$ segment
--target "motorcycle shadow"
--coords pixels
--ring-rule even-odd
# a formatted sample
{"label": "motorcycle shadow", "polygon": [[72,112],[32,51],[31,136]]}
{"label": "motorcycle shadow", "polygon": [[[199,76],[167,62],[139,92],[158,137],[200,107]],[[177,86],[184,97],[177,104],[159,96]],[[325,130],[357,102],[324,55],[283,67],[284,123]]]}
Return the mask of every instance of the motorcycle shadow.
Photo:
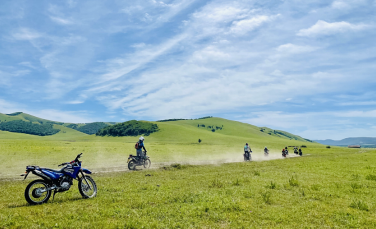
{"label": "motorcycle shadow", "polygon": [[[44,205],[47,204],[60,203],[64,203],[70,201],[72,201],[85,200],[81,197],[68,197],[70,198],[65,198],[60,200],[56,199],[54,201],[50,200],[46,203],[42,204]],[[10,204],[9,203],[8,208],[12,209],[15,208],[30,207],[39,206],[37,205],[31,205],[27,203],[22,203],[24,204]]]}

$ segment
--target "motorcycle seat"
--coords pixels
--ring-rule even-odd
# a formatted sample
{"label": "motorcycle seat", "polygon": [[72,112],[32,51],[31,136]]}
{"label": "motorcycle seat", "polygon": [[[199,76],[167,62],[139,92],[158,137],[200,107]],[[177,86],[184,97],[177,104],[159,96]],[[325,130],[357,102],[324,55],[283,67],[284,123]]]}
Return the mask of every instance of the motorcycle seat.
{"label": "motorcycle seat", "polygon": [[60,170],[56,170],[48,168],[40,168],[42,169],[54,172],[58,173],[62,173],[62,170],[65,168],[63,168]]}

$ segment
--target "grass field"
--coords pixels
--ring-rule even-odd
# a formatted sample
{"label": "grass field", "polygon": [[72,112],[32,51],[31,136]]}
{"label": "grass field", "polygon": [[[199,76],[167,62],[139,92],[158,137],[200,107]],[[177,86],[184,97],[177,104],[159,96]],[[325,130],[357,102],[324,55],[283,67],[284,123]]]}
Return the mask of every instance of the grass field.
{"label": "grass field", "polygon": [[[284,146],[295,145],[307,145],[309,149],[304,149],[304,153],[309,153],[317,147],[323,148],[321,144],[291,140],[283,136],[279,137],[269,135],[260,131],[259,127],[233,121],[217,118],[199,120],[190,120],[171,122],[157,122],[160,131],[147,136],[145,142],[148,153],[153,163],[171,163],[175,162],[186,163],[210,163],[242,161],[242,148],[247,141],[254,152],[254,157],[262,157],[263,148],[267,146],[274,153],[279,153]],[[26,165],[34,164],[46,167],[54,167],[62,162],[70,161],[79,153],[84,153],[84,162],[86,167],[96,170],[102,170],[111,167],[124,167],[128,154],[135,154],[134,145],[139,137],[100,137],[93,135],[87,135],[78,131],[59,125],[54,125],[54,128],[60,128],[60,132],[54,135],[45,137],[0,131],[0,167],[5,168],[0,171],[0,177],[11,177],[23,171]],[[207,128],[197,127],[198,124],[209,126],[223,126],[222,130],[214,132]],[[199,138],[202,142],[198,143]]]}
{"label": "grass field", "polygon": [[[134,147],[137,137],[102,137],[90,136],[66,127],[57,125],[61,130],[57,135],[42,137],[0,131],[0,204],[0,228],[202,228],[263,228],[278,227],[282,228],[327,227],[359,227],[372,228],[376,226],[376,201],[374,200],[376,184],[376,151],[333,147],[329,150],[322,145],[303,141],[291,140],[285,136],[274,136],[260,131],[259,127],[217,118],[193,120],[159,123],[160,131],[147,137],[145,143],[154,169],[129,172],[125,172],[127,155],[134,152]],[[28,183],[37,177],[31,176],[25,181],[20,180],[19,174],[23,173],[26,165],[35,164],[46,167],[56,168],[57,164],[71,160],[83,151],[83,166],[95,172],[93,176],[98,186],[98,196],[93,199],[82,199],[77,188],[77,183],[67,192],[57,194],[55,200],[39,206],[29,206],[24,199],[23,192]],[[281,159],[280,149],[290,145],[307,145],[303,150],[304,156]],[[245,142],[250,143],[255,161],[251,162],[242,162],[242,148]],[[197,127],[198,124],[220,126],[224,129],[213,132],[207,128]],[[269,158],[282,160],[265,160],[262,150],[265,145],[272,151]],[[202,138],[202,144],[196,141]]]}
{"label": "grass field", "polygon": [[163,168],[132,172],[102,173],[93,175],[97,183],[99,191],[97,198],[87,200],[81,198],[76,186],[66,193],[57,194],[55,201],[39,206],[28,206],[23,196],[23,191],[30,179],[23,181],[0,180],[0,228],[53,228],[224,228],[258,228],[262,227],[301,228],[307,227],[328,228],[359,227],[374,228],[376,224],[376,202],[373,198],[376,194],[375,152],[355,149],[342,151],[338,149],[322,149],[319,153],[303,157],[259,162],[247,162],[216,165],[174,165]]}

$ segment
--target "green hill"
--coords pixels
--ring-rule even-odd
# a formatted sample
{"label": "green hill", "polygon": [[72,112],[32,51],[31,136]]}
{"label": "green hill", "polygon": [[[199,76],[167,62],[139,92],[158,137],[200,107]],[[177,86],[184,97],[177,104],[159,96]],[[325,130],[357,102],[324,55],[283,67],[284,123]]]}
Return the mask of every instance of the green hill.
{"label": "green hill", "polygon": [[14,112],[16,113],[9,114],[3,115],[5,114],[0,114],[0,122],[3,119],[7,120],[7,119],[28,121],[33,123],[46,124],[55,124],[62,125],[63,123],[64,122],[60,122],[52,121],[40,118],[21,112]]}
{"label": "green hill", "polygon": [[[40,118],[36,117],[32,115],[21,112],[17,112],[9,114],[0,114],[0,122],[4,126],[2,129],[0,124],[0,130],[9,131],[19,133],[24,133],[44,136],[56,134],[60,129],[52,125],[61,125],[86,134],[90,135],[95,134],[101,129],[110,125],[112,125],[115,123],[99,122],[74,124],[76,123],[66,123],[53,121]],[[41,124],[43,126],[37,126]]]}
{"label": "green hill", "polygon": [[93,122],[95,123],[78,124],[74,124],[72,123],[68,124],[64,124],[64,126],[65,126],[89,135],[96,134],[99,130],[109,126],[113,124],[102,122]]}

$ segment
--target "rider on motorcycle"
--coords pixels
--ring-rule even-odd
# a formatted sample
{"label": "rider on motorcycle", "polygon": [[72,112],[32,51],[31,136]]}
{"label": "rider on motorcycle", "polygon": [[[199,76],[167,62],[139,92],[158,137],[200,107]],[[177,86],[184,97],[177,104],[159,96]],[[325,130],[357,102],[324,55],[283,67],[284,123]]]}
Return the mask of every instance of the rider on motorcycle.
{"label": "rider on motorcycle", "polygon": [[252,152],[250,147],[249,146],[247,142],[246,145],[244,147],[244,153],[247,158],[249,158],[249,161],[251,157],[250,153]]}
{"label": "rider on motorcycle", "polygon": [[286,157],[286,152],[284,147],[282,150],[282,156],[285,157]]}
{"label": "rider on motorcycle", "polygon": [[136,143],[138,143],[138,147],[136,148],[137,152],[137,155],[138,159],[142,159],[145,156],[143,151],[141,150],[144,149],[146,155],[146,151],[147,152],[143,142],[144,142],[144,137],[141,136],[139,139],[140,140]]}
{"label": "rider on motorcycle", "polygon": [[264,152],[264,154],[268,154],[269,152],[269,151],[265,145]]}

